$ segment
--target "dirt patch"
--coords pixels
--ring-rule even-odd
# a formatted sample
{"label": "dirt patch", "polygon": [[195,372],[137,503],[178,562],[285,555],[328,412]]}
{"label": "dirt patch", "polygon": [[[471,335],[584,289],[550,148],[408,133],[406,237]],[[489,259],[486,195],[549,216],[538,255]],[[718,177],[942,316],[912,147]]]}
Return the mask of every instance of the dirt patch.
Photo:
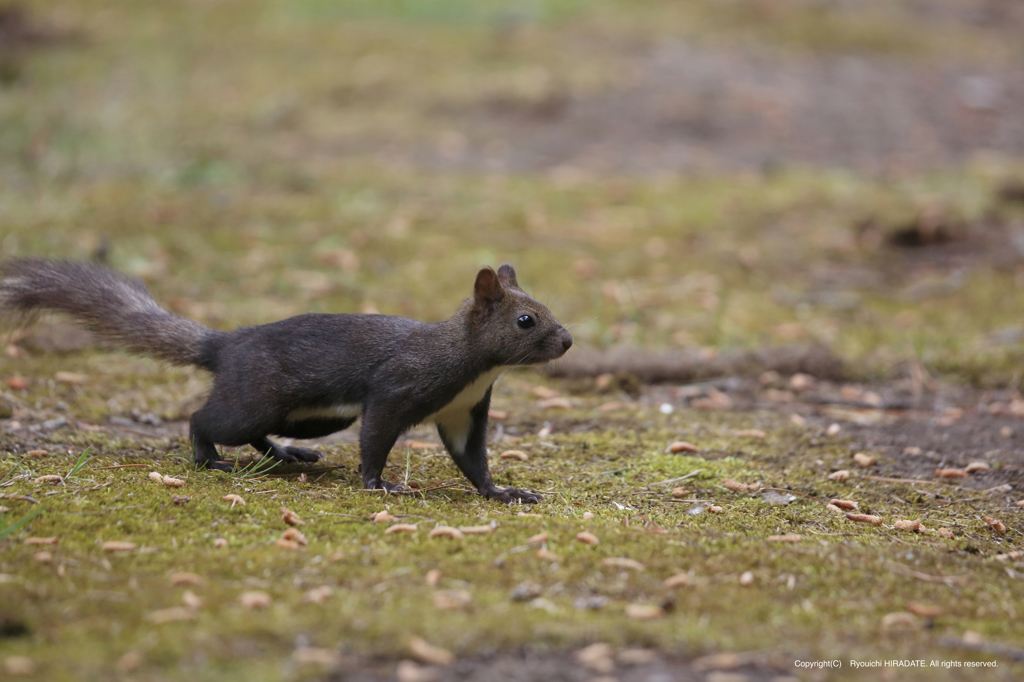
{"label": "dirt patch", "polygon": [[440,151],[423,148],[415,156],[430,165],[459,169],[515,171],[557,169],[564,174],[618,172],[649,173],[749,168],[770,169],[786,163],[849,167],[871,172],[921,169],[961,162],[978,152],[992,150],[1009,155],[1024,153],[1024,79],[1019,70],[975,69],[954,64],[920,65],[889,59],[864,56],[807,57],[783,54],[765,49],[724,50],[676,42],[656,48],[640,59],[633,81],[619,88],[590,95],[575,95],[553,86],[531,99],[492,96],[469,108],[444,106],[442,112],[465,137],[464,144]]}

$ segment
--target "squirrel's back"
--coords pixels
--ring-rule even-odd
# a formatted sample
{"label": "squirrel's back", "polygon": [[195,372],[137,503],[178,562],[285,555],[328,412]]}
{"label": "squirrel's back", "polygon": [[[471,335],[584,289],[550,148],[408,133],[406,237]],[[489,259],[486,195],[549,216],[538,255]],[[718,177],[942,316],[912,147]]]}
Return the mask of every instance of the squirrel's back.
{"label": "squirrel's back", "polygon": [[196,365],[213,370],[215,362],[214,341],[223,334],[196,322],[170,313],[159,306],[140,280],[122,275],[95,264],[34,258],[18,258],[0,262],[0,316],[23,322],[44,311],[65,313],[76,319],[91,331],[120,345],[133,352],[152,356],[179,365]]}

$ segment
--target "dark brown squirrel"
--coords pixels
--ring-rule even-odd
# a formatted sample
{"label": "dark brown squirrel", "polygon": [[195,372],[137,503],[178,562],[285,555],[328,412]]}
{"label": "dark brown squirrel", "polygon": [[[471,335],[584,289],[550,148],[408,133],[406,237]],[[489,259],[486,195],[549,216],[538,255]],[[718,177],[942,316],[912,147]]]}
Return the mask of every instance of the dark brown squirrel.
{"label": "dark brown squirrel", "polygon": [[401,434],[416,424],[432,421],[456,465],[483,496],[500,501],[539,502],[536,493],[495,487],[488,469],[485,439],[492,382],[512,366],[544,363],[562,356],[572,346],[572,336],[547,309],[520,289],[512,265],[478,271],[473,294],[449,320],[433,323],[377,314],[303,314],[273,323],[222,332],[170,313],[157,304],[141,281],[92,264],[25,257],[0,263],[0,315],[19,319],[43,311],[63,312],[79,320],[87,328],[133,351],[180,365],[196,365],[213,373],[213,386],[207,402],[190,417],[190,434],[196,465],[230,472],[233,463],[222,461],[214,445],[235,446],[249,444],[263,454],[283,462],[315,462],[323,454],[308,448],[274,444],[267,435],[304,439],[321,437],[347,428],[361,416],[360,440],[361,474],[365,488],[393,490],[398,486],[381,478],[390,451]]}

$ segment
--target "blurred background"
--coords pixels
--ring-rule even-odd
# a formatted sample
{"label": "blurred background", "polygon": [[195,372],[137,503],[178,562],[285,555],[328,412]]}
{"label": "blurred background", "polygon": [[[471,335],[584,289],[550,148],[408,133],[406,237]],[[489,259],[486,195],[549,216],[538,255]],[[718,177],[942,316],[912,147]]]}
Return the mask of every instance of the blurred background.
{"label": "blurred background", "polygon": [[174,310],[219,328],[266,322],[302,312],[376,311],[428,320],[445,319],[468,294],[478,266],[512,261],[524,286],[573,329],[579,348],[679,348],[710,356],[724,350],[816,343],[829,346],[861,377],[900,377],[918,362],[934,374],[985,386],[1017,386],[1024,346],[1024,5],[1014,0],[219,0],[143,3],[122,0],[0,0],[0,254],[98,258],[145,279],[159,299]]}

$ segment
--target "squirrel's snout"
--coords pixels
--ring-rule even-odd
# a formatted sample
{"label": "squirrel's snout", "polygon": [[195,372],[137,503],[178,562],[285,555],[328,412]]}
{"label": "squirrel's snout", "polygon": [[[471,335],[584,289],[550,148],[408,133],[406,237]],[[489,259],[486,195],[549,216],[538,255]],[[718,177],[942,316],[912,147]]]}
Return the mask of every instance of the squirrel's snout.
{"label": "squirrel's snout", "polygon": [[571,347],[573,343],[573,339],[572,335],[563,329],[561,337],[562,337],[562,341],[563,351],[567,351]]}

